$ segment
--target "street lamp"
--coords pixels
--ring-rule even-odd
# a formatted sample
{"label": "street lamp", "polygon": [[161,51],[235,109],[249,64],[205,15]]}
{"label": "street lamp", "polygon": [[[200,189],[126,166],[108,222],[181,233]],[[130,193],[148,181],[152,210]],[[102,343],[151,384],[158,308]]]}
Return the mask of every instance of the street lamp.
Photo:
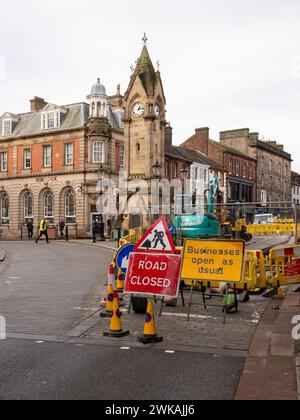
{"label": "street lamp", "polygon": [[155,164],[152,165],[153,178],[154,177],[156,179],[160,179],[161,175],[161,171],[162,167],[159,163],[158,159]]}
{"label": "street lamp", "polygon": [[[102,198],[103,194],[102,185],[101,187],[100,195],[101,201],[101,211],[99,217],[98,228],[97,230],[100,236],[99,241],[100,242],[105,242],[104,231],[103,211]],[[104,179],[106,172],[102,164],[101,165],[98,171],[99,179],[102,182]]]}
{"label": "street lamp", "polygon": [[[160,180],[161,176],[161,171],[162,167],[158,160],[156,160],[156,163],[152,165],[152,174],[154,179],[156,180]],[[159,186],[158,188],[158,193],[157,191],[158,197],[158,206],[157,217],[160,213],[159,208],[159,201],[160,196],[159,191]]]}
{"label": "street lamp", "polygon": [[185,202],[184,198],[185,194],[185,186],[186,180],[187,180],[189,175],[189,171],[185,164],[182,169],[180,171],[181,177],[183,182],[182,185],[182,212],[184,215],[185,211]]}

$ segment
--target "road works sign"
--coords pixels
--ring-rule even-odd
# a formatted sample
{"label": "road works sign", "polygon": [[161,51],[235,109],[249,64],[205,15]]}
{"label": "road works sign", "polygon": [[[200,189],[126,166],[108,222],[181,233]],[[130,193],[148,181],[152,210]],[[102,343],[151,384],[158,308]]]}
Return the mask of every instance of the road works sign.
{"label": "road works sign", "polygon": [[134,251],[136,252],[159,253],[174,254],[176,249],[170,232],[168,227],[166,221],[165,217],[161,217],[148,231],[140,240],[135,247]]}
{"label": "road works sign", "polygon": [[202,281],[238,283],[242,281],[245,249],[245,241],[224,241],[186,240],[184,247],[181,275],[181,280],[191,280]]}
{"label": "road works sign", "polygon": [[181,256],[177,255],[156,254],[134,253],[130,255],[129,265],[126,276],[124,293],[161,296],[164,297],[177,298],[179,287],[179,277],[181,261]]}

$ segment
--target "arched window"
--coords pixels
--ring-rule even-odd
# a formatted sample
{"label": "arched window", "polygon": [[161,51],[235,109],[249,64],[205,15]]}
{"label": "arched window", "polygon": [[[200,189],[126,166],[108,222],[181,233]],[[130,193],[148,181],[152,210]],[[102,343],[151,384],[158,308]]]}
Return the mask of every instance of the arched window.
{"label": "arched window", "polygon": [[99,102],[97,102],[97,117],[100,117],[101,115],[101,103]]}
{"label": "arched window", "polygon": [[24,217],[26,223],[29,220],[33,219],[33,197],[31,193],[27,193],[24,198]]}
{"label": "arched window", "polygon": [[7,194],[4,194],[1,198],[0,204],[1,210],[1,224],[5,225],[8,224],[9,224],[9,198]]}
{"label": "arched window", "polygon": [[77,223],[76,222],[76,200],[75,193],[71,190],[70,190],[66,192],[65,197],[65,219],[67,224]]}
{"label": "arched window", "polygon": [[52,222],[54,221],[54,198],[52,192],[50,192],[50,191],[46,193],[44,197],[44,217]]}
{"label": "arched window", "polygon": [[136,145],[136,149],[137,155],[139,155],[141,150],[141,148],[140,143],[137,143]]}

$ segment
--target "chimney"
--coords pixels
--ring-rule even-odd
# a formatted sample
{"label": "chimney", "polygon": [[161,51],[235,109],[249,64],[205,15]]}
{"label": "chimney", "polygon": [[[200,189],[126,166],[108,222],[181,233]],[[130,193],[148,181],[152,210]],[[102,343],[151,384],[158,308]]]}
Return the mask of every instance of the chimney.
{"label": "chimney", "polygon": [[166,148],[168,148],[172,146],[173,133],[173,129],[170,124],[169,122],[166,127],[165,136],[165,144]]}
{"label": "chimney", "polygon": [[43,109],[47,104],[43,98],[40,98],[36,96],[34,98],[30,100],[31,108],[31,112],[37,112]]}
{"label": "chimney", "polygon": [[121,85],[119,84],[118,83],[117,88],[116,96],[121,96]]}
{"label": "chimney", "polygon": [[208,150],[209,132],[209,128],[205,127],[206,128],[198,128],[195,130],[194,145],[194,150],[200,151],[202,153],[207,156],[208,156]]}

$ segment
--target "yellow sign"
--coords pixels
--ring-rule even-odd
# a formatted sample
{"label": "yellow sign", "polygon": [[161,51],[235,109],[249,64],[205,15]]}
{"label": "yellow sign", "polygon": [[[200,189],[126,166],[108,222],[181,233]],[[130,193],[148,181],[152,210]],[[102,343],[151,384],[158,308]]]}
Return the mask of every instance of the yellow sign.
{"label": "yellow sign", "polygon": [[181,275],[182,280],[208,281],[215,282],[223,282],[238,283],[242,281],[243,275],[243,269],[245,250],[245,241],[226,241],[218,240],[214,241],[204,240],[186,240],[184,247]]}

